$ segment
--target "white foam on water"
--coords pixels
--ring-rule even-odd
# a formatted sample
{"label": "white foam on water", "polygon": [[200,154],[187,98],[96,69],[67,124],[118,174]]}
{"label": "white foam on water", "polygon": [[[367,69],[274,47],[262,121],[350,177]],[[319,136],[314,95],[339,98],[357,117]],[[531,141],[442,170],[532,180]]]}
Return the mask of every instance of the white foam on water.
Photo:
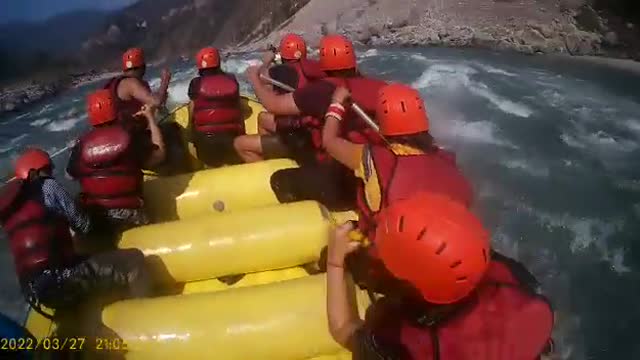
{"label": "white foam on water", "polygon": [[190,80],[186,80],[184,81],[176,82],[171,85],[168,90],[168,102],[175,104],[180,104],[184,103],[189,102],[188,91]]}
{"label": "white foam on water", "polygon": [[621,122],[623,124],[625,128],[629,130],[640,138],[640,119],[627,119]]}
{"label": "white foam on water", "polygon": [[541,93],[542,98],[550,105],[555,108],[565,107],[566,103],[566,96],[562,94],[557,90],[551,89],[544,89]]}
{"label": "white foam on water", "polygon": [[488,121],[465,122],[457,119],[446,119],[446,125],[443,125],[441,134],[436,136],[442,136],[446,138],[453,139],[456,143],[461,137],[465,142],[490,144],[507,147],[514,149],[518,149],[517,146],[498,136],[499,131],[495,124]]}
{"label": "white foam on water", "polygon": [[523,104],[512,101],[501,96],[495,93],[485,84],[472,80],[470,76],[477,74],[477,70],[469,66],[458,64],[435,64],[430,66],[422,73],[420,77],[413,82],[412,86],[418,89],[426,89],[437,86],[446,88],[450,90],[465,88],[475,95],[485,99],[500,110],[506,113],[520,117],[526,118],[530,116],[533,112],[530,108]]}
{"label": "white foam on water", "polygon": [[574,254],[579,254],[589,249],[595,249],[599,255],[600,260],[607,262],[610,266],[612,270],[620,274],[624,273],[630,270],[625,264],[625,254],[623,249],[619,248],[609,248],[608,239],[613,235],[623,230],[624,221],[620,220],[606,221],[598,219],[583,217],[576,217],[566,213],[559,214],[542,211],[534,208],[527,204],[521,202],[510,200],[505,200],[505,204],[518,210],[536,217],[542,225],[549,227],[554,227],[564,229],[570,232],[572,237],[568,245],[570,251]]}
{"label": "white foam on water", "polygon": [[550,170],[547,166],[539,165],[535,165],[529,161],[522,159],[511,159],[506,161],[501,162],[504,166],[510,169],[514,170],[518,170],[535,177],[547,178],[550,174]]}
{"label": "white foam on water", "polygon": [[624,251],[621,249],[610,249],[607,240],[614,234],[622,230],[623,223],[620,221],[607,222],[599,219],[587,218],[579,218],[566,214],[558,215],[542,213],[538,213],[539,218],[551,226],[563,228],[569,230],[573,234],[573,238],[569,244],[569,248],[573,254],[578,254],[590,248],[594,248],[600,255],[600,259],[608,263],[612,270],[620,274],[629,271],[629,268],[624,265]]}
{"label": "white foam on water", "polygon": [[422,62],[426,62],[430,61],[423,55],[417,54],[411,54],[409,57],[414,60],[416,60]]}
{"label": "white foam on water", "polygon": [[50,132],[58,132],[67,131],[73,128],[77,125],[83,121],[87,119],[87,114],[82,115],[77,117],[73,117],[68,119],[55,121],[45,126],[45,129]]}
{"label": "white foam on water", "polygon": [[574,122],[575,128],[567,132],[563,132],[560,137],[563,142],[569,146],[578,149],[592,148],[601,152],[608,153],[616,152],[619,153],[629,153],[635,150],[639,147],[638,143],[634,141],[619,138],[606,132],[607,131],[600,130],[593,132],[588,132],[582,124]]}
{"label": "white foam on water", "polygon": [[35,127],[39,127],[49,123],[50,121],[51,123],[51,118],[49,118],[45,117],[45,118],[38,119],[31,122],[30,123],[29,125]]}
{"label": "white foam on water", "polygon": [[231,58],[223,61],[222,67],[224,71],[236,74],[242,74],[246,71],[248,67],[253,66],[257,66],[261,64],[261,61],[258,59],[246,59],[248,60],[240,59],[235,59]]}
{"label": "white foam on water", "polygon": [[484,71],[488,73],[506,76],[511,77],[517,77],[518,75],[514,73],[512,73],[503,69],[498,68],[485,64],[475,64],[479,67]]}
{"label": "white foam on water", "polygon": [[37,116],[40,115],[41,115],[53,109],[53,104],[47,104],[39,110],[36,114]]}
{"label": "white foam on water", "polygon": [[413,87],[419,89],[426,89],[431,86],[443,86],[449,88],[467,87],[470,82],[470,75],[478,73],[476,70],[468,66],[457,64],[435,64],[428,67],[412,84]]}
{"label": "white foam on water", "polygon": [[377,49],[370,49],[360,55],[359,57],[362,58],[373,57],[378,55],[379,53]]}
{"label": "white foam on water", "polygon": [[487,85],[474,82],[469,86],[469,90],[474,94],[488,100],[499,109],[503,112],[527,119],[533,112],[530,108],[523,104],[514,102],[492,92]]}
{"label": "white foam on water", "polygon": [[0,148],[0,154],[3,154],[15,149],[19,146],[22,140],[26,138],[29,134],[21,134],[17,136],[10,139],[8,143],[4,146]]}

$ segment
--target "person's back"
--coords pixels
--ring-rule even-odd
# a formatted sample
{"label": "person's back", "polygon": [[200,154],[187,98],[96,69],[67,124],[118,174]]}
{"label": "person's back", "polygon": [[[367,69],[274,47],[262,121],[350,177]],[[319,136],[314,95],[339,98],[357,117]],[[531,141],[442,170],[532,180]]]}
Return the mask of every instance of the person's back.
{"label": "person's back", "polygon": [[242,162],[235,151],[233,144],[236,137],[245,134],[244,120],[242,114],[239,89],[239,85],[235,76],[222,72],[219,53],[216,48],[204,48],[196,55],[196,60],[199,71],[199,76],[191,80],[188,92],[189,97],[192,102],[191,113],[191,135],[197,152],[198,158],[210,167],[237,164]]}
{"label": "person's back", "polygon": [[90,131],[81,137],[72,151],[67,170],[68,174],[80,182],[81,188],[80,200],[89,209],[98,223],[115,234],[134,226],[149,224],[143,205],[143,175],[142,168],[162,162],[164,158],[164,142],[150,110],[145,112],[146,121],[138,119],[129,120],[147,123],[152,136],[141,136],[139,132],[130,129],[116,120],[113,98],[109,92],[102,90],[90,95],[88,99],[89,122],[95,127]]}
{"label": "person's back", "polygon": [[85,212],[52,176],[53,165],[48,154],[40,149],[31,149],[24,152],[16,161],[16,178],[0,189],[0,220],[3,230],[7,233],[19,281],[26,300],[37,311],[42,312],[42,305],[57,310],[73,309],[93,294],[98,295],[105,292],[122,290],[126,293],[140,296],[148,293],[150,284],[144,269],[144,255],[137,249],[118,250],[86,258],[76,253],[69,228],[73,229],[79,241],[86,241],[85,237],[94,230],[92,222]]}
{"label": "person's back", "polygon": [[[167,91],[171,77],[169,70],[163,69],[162,76],[160,88],[157,95],[152,93],[149,85],[144,79],[146,68],[145,58],[142,49],[138,48],[130,48],[122,55],[122,74],[108,81],[104,88],[110,91],[115,101],[118,116],[119,120],[125,122],[131,119],[145,105],[156,108],[162,106],[166,101],[168,95]],[[142,127],[145,123],[134,122],[134,125]]]}

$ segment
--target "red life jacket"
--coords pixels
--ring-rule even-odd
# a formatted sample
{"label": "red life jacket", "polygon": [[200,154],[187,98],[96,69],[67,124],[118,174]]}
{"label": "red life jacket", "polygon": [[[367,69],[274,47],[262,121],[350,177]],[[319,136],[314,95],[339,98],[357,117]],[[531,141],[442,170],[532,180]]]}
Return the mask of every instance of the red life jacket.
{"label": "red life jacket", "polygon": [[[326,80],[338,86],[346,87],[350,91],[353,102],[357,104],[373,119],[375,119],[376,105],[379,90],[387,84],[386,82],[365,77],[356,77],[354,78],[327,78]],[[371,143],[372,144],[384,144],[383,139],[362,119],[351,109],[347,109],[347,112],[343,121],[343,133],[348,140],[354,143],[359,144]]]}
{"label": "red life jacket", "polygon": [[96,128],[81,138],[78,145],[80,154],[75,165],[76,176],[79,180],[82,190],[81,198],[84,204],[97,206],[107,209],[130,208],[139,208],[143,206],[142,193],[143,174],[140,163],[135,159],[139,158],[139,154],[134,153],[131,135],[120,124],[107,127]]}
{"label": "red life jacket", "polygon": [[245,130],[240,105],[239,85],[234,76],[229,74],[217,74],[200,77],[198,94],[194,102],[194,113],[192,119],[195,131],[207,134],[213,134],[221,132],[231,132],[235,134],[243,134]]}
{"label": "red life jacket", "polygon": [[33,276],[46,269],[67,265],[74,259],[75,255],[68,223],[62,218],[48,211],[33,188],[38,183],[31,183],[21,180],[13,180],[6,184],[0,191],[0,221],[9,238],[10,248],[14,259],[17,275],[21,281],[28,281]]}
{"label": "red life jacket", "polygon": [[547,349],[550,343],[554,319],[553,311],[547,300],[522,281],[513,269],[513,264],[524,268],[510,258],[506,261],[492,260],[487,274],[476,290],[474,295],[452,314],[443,320],[437,321],[423,319],[421,324],[405,312],[400,304],[385,305],[383,300],[372,308],[366,321],[367,327],[380,342],[402,345],[405,351],[399,358],[403,360],[469,360],[529,360],[538,359]]}
{"label": "red life jacket", "polygon": [[[407,155],[397,156],[385,146],[374,145],[366,147],[373,161],[374,169],[365,169],[365,172],[376,171],[381,195],[380,209],[385,208],[397,201],[406,198],[419,191],[427,191],[445,194],[468,207],[470,206],[473,198],[472,187],[464,176],[456,166],[455,155],[444,150],[438,150],[434,153],[415,155]],[[360,182],[357,200],[357,206],[359,218],[358,222],[360,230],[372,240],[375,234],[375,217],[378,211],[372,210],[367,203],[364,183]]]}
{"label": "red life jacket", "polygon": [[[131,76],[121,75],[108,81],[104,88],[110,90],[111,93],[116,102],[118,117],[119,120],[124,122],[132,119],[134,114],[138,112],[144,104],[136,99],[127,100],[123,100],[119,98],[118,93],[118,87],[121,81],[128,78],[132,78]],[[146,88],[150,90],[150,86],[145,80],[138,79],[142,84]],[[140,122],[140,124],[147,124],[144,122]]]}
{"label": "red life jacket", "polygon": [[307,59],[299,61],[285,63],[286,65],[291,67],[295,70],[298,75],[298,81],[296,89],[300,89],[303,88],[311,82],[322,79],[326,77],[326,75],[320,68],[319,62],[312,60]]}

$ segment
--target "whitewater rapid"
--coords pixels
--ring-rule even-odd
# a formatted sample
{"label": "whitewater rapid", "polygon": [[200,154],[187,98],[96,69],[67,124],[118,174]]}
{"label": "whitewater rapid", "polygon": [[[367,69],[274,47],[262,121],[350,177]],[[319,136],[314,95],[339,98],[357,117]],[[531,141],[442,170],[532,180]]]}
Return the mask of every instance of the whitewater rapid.
{"label": "whitewater rapid", "polygon": [[[524,262],[536,275],[555,306],[557,326],[554,334],[562,359],[582,359],[633,358],[633,345],[628,343],[626,329],[640,319],[640,293],[636,290],[638,277],[638,256],[633,256],[634,239],[640,231],[640,168],[638,164],[640,134],[640,81],[624,74],[609,70],[547,61],[543,59],[467,50],[433,49],[369,49],[360,53],[361,71],[390,80],[411,84],[424,94],[434,136],[445,147],[455,150],[463,171],[472,179],[477,197],[476,211],[493,234],[493,245],[499,250]],[[25,113],[0,119],[0,163],[3,173],[8,172],[11,160],[27,145],[38,145],[53,153],[59,172],[66,163],[69,146],[87,127],[83,101],[87,92],[102,84],[95,83],[84,85]],[[0,253],[0,287],[13,289],[0,296],[0,307],[18,319],[24,307],[18,292],[9,255],[5,246]],[[169,104],[173,106],[186,102],[188,83],[197,73],[190,62],[173,66],[173,79],[169,92]],[[258,63],[259,53],[226,59],[224,69],[238,75],[244,92],[251,92],[242,74],[249,65]],[[155,68],[151,74],[152,87],[160,84]]]}

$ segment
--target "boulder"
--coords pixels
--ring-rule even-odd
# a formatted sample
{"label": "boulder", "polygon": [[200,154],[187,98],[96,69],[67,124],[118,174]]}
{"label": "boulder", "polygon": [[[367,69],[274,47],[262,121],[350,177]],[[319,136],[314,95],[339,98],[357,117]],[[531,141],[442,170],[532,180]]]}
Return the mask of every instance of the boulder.
{"label": "boulder", "polygon": [[483,47],[493,47],[497,45],[498,44],[498,40],[493,37],[492,35],[485,32],[480,31],[476,31],[473,35],[472,43],[474,46]]}

